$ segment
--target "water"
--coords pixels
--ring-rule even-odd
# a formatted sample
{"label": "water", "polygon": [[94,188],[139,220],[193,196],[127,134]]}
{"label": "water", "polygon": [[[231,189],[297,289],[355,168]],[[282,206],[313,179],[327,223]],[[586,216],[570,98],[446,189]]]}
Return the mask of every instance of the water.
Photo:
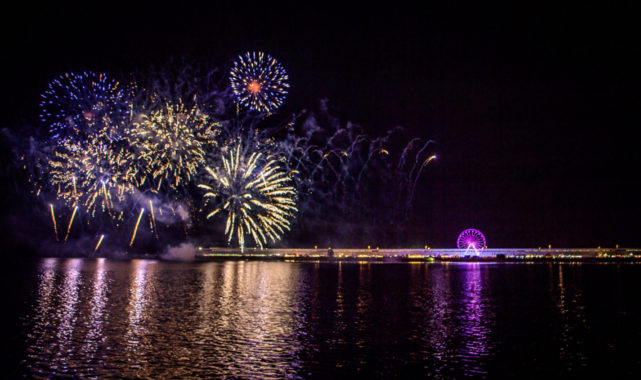
{"label": "water", "polygon": [[7,323],[12,365],[5,370],[15,376],[45,377],[49,376],[155,378],[181,377],[300,378],[337,376],[458,378],[508,375],[533,377],[598,374],[631,377],[641,372],[641,264],[417,264],[299,263],[244,261],[196,263],[170,263],[140,260],[128,262],[73,259],[43,259],[25,267],[3,269],[12,284],[5,296],[11,321]]}

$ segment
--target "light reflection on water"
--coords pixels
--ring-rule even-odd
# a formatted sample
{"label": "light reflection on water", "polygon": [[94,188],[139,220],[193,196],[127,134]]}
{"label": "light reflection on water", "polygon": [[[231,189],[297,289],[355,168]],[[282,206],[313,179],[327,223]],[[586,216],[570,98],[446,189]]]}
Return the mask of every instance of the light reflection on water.
{"label": "light reflection on water", "polygon": [[464,338],[464,346],[461,353],[462,365],[465,373],[474,375],[485,373],[485,369],[478,363],[487,363],[486,357],[491,354],[492,350],[489,340],[489,336],[492,330],[492,322],[494,318],[491,312],[491,305],[486,302],[490,297],[484,295],[488,281],[482,276],[487,276],[487,265],[482,266],[477,263],[471,263],[465,273],[464,282],[464,288],[462,301],[461,326],[461,333]]}
{"label": "light reflection on water", "polygon": [[[487,377],[494,373],[571,374],[589,367],[591,360],[600,358],[601,343],[590,337],[591,322],[605,325],[600,318],[638,318],[638,305],[632,307],[626,299],[630,285],[614,282],[621,294],[594,315],[585,301],[586,288],[592,291],[591,303],[606,295],[585,287],[583,266],[562,264],[504,265],[462,263],[454,264],[388,264],[248,262],[168,263],[145,260],[115,262],[106,260],[44,259],[38,262],[37,286],[29,313],[24,316],[26,354],[23,363],[26,375],[38,377],[56,376],[154,378],[202,376],[247,378],[324,377],[335,373],[372,376],[403,375],[443,378],[470,376]],[[614,357],[629,348],[617,346],[617,342],[627,342],[625,337],[607,336]],[[596,276],[602,280],[613,279],[612,267],[602,267],[610,277]],[[634,371],[639,362],[630,362]],[[600,271],[595,265],[589,271]]]}

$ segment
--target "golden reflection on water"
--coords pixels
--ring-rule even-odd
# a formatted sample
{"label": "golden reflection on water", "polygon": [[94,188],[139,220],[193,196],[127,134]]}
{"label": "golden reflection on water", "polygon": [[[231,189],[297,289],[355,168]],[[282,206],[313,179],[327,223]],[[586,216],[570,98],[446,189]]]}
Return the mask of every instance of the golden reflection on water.
{"label": "golden reflection on water", "polygon": [[448,319],[452,312],[451,297],[450,295],[451,291],[449,277],[449,272],[440,268],[433,269],[432,274],[428,273],[430,266],[425,269],[426,282],[430,284],[430,297],[432,301],[426,306],[430,308],[431,312],[431,316],[428,320],[429,329],[425,330],[429,332],[426,338],[427,343],[426,347],[430,347],[430,354],[434,356],[437,360],[443,359],[447,353],[448,347],[448,337],[452,335],[453,324]]}
{"label": "golden reflection on water", "polygon": [[104,331],[103,327],[105,320],[105,312],[107,301],[107,295],[109,288],[105,260],[106,259],[100,258],[96,260],[95,269],[93,280],[90,310],[85,325],[86,334],[82,348],[83,354],[87,356],[91,362],[97,362],[101,360],[98,356],[98,350],[99,342],[104,338]]}
{"label": "golden reflection on water", "polygon": [[55,305],[55,288],[56,272],[58,260],[50,258],[42,260],[39,276],[38,275],[39,283],[32,328],[29,337],[33,339],[33,350],[28,348],[27,353],[30,358],[29,367],[35,375],[48,369],[50,364],[48,355],[39,355],[39,351],[43,351],[47,353],[55,351],[56,340],[51,338],[53,334],[47,333],[48,327],[56,323],[51,320]]}
{"label": "golden reflection on water", "polygon": [[150,338],[150,321],[153,310],[153,304],[157,302],[151,293],[149,283],[154,277],[152,272],[156,262],[145,260],[133,260],[131,263],[131,271],[129,275],[128,304],[126,308],[127,317],[126,330],[124,337],[125,349],[127,361],[126,362],[135,377],[147,377],[151,375],[147,360],[141,360],[138,358],[146,358],[152,356],[154,348],[153,343]]}
{"label": "golden reflection on water", "polygon": [[371,268],[372,264],[368,263],[361,263],[359,266],[358,285],[356,299],[356,316],[355,316],[357,323],[351,328],[356,328],[360,333],[357,335],[356,346],[361,349],[365,347],[366,343],[366,336],[365,331],[370,323],[369,319],[371,315],[371,308],[373,305],[371,291]]}
{"label": "golden reflection on water", "polygon": [[347,324],[344,319],[345,307],[344,290],[343,281],[343,262],[338,262],[337,284],[336,297],[334,313],[334,317],[336,321],[335,326],[333,333],[334,336],[341,336],[347,327]]}
{"label": "golden reflection on water", "polygon": [[[290,267],[281,263],[237,262],[228,262],[223,265],[221,284],[222,292],[219,299],[220,305],[220,329],[214,337],[214,346],[225,348],[216,355],[223,365],[234,370],[237,375],[243,377],[259,372],[278,377],[293,372],[294,368],[281,367],[276,371],[270,363],[281,363],[290,358],[291,364],[295,363],[296,351],[300,348],[297,342],[296,334],[298,329],[295,319],[295,309],[299,306],[295,297],[296,293],[293,287],[297,285],[298,280]],[[209,322],[218,325],[215,320]]]}
{"label": "golden reflection on water", "polygon": [[79,283],[81,274],[80,269],[82,263],[82,259],[67,259],[64,264],[64,281],[62,285],[62,291],[60,295],[60,304],[57,316],[59,320],[58,327],[56,334],[56,340],[58,344],[57,353],[53,358],[52,365],[53,369],[64,368],[68,365],[67,359],[76,348],[73,336],[75,330],[79,312],[78,314],[77,306],[80,289]]}
{"label": "golden reflection on water", "polygon": [[583,351],[583,343],[582,339],[587,336],[587,331],[582,331],[588,329],[585,313],[585,307],[582,301],[582,292],[580,288],[574,287],[567,289],[565,275],[570,274],[578,277],[579,281],[581,277],[581,267],[576,265],[558,264],[557,267],[558,276],[555,282],[557,285],[557,305],[561,322],[561,329],[559,339],[559,357],[566,365],[565,369],[569,372],[573,372],[579,367],[583,367],[587,365],[588,358]]}

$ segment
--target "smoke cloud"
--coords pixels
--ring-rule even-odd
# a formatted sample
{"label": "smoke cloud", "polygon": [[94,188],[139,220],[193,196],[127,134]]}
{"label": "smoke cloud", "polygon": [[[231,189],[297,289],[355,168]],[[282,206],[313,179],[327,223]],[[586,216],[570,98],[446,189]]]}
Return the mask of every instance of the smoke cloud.
{"label": "smoke cloud", "polygon": [[188,242],[185,242],[175,247],[168,246],[165,252],[161,256],[162,259],[172,261],[195,261],[196,248],[193,244]]}

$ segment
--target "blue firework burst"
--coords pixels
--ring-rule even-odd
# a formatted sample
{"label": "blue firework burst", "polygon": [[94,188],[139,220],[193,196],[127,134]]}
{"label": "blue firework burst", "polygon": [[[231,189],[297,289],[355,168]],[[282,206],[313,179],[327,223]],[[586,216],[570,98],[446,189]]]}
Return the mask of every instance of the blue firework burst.
{"label": "blue firework burst", "polygon": [[234,62],[230,72],[230,77],[231,87],[238,103],[243,107],[253,111],[260,112],[270,113],[282,105],[289,88],[288,75],[282,65],[275,59],[268,54],[261,52],[248,52],[243,55],[238,56]]}
{"label": "blue firework burst", "polygon": [[111,139],[119,139],[119,131],[129,116],[129,101],[125,90],[118,81],[110,78],[104,73],[84,72],[79,74],[73,73],[66,73],[51,82],[41,96],[42,100],[40,104],[41,111],[40,116],[41,122],[50,130],[51,138],[60,142],[81,138],[90,134],[103,133]]}

